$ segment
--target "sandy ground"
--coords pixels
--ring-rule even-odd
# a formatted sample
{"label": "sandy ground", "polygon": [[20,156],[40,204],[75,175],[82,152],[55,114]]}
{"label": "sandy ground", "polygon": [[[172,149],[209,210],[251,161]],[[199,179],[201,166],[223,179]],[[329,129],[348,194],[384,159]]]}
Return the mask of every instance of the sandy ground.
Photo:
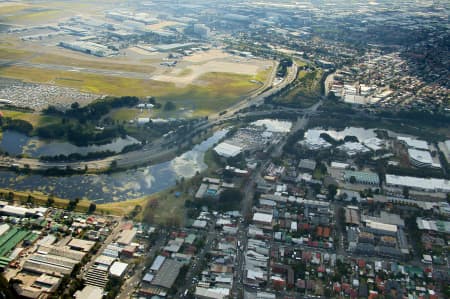
{"label": "sandy ground", "polygon": [[250,75],[252,76],[257,74],[261,67],[255,64],[242,63],[238,63],[218,61],[211,61],[200,65],[193,65],[189,67],[183,68],[178,69],[176,68],[166,74],[153,76],[152,79],[154,80],[175,83],[179,87],[183,87],[187,85],[191,84],[197,79],[203,75],[207,73],[211,73],[215,72],[222,73],[230,73],[242,75]]}
{"label": "sandy ground", "polygon": [[231,55],[217,49],[213,49],[205,52],[197,52],[190,56],[184,57],[183,61],[189,62],[196,63],[225,58],[232,57]]}
{"label": "sandy ground", "polygon": [[166,27],[180,24],[180,23],[173,21],[162,21],[162,22],[155,24],[148,25],[147,28],[153,30],[160,30],[165,28]]}
{"label": "sandy ground", "polygon": [[147,56],[155,56],[159,54],[158,52],[151,52],[141,49],[137,47],[131,47],[127,49],[131,51],[132,51],[140,55]]}

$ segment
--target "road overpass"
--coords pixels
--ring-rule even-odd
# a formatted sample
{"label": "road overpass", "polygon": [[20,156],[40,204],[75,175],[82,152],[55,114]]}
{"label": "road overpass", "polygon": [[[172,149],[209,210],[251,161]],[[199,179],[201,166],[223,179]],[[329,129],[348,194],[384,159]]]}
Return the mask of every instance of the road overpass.
{"label": "road overpass", "polygon": [[[80,171],[81,172],[87,170],[91,173],[98,173],[110,170],[112,165],[119,169],[124,169],[139,166],[147,165],[166,160],[176,155],[178,149],[178,145],[188,141],[200,133],[217,125],[239,119],[251,117],[268,117],[281,112],[300,114],[313,113],[317,110],[318,104],[306,109],[282,108],[271,110],[254,111],[243,113],[239,111],[253,106],[257,107],[264,103],[265,98],[274,94],[293,82],[297,76],[298,67],[295,63],[288,69],[288,73],[283,81],[274,86],[270,84],[256,93],[251,95],[246,99],[219,113],[215,114],[208,118],[208,122],[200,122],[193,127],[190,133],[182,138],[175,139],[176,135],[166,138],[161,137],[149,144],[145,145],[139,150],[115,155],[101,159],[86,161],[78,161],[74,162],[64,161],[53,162],[30,158],[0,157],[0,167],[5,168],[11,168],[24,169],[42,172],[55,169],[63,171],[68,170]],[[269,82],[274,80],[275,72],[272,72]]]}

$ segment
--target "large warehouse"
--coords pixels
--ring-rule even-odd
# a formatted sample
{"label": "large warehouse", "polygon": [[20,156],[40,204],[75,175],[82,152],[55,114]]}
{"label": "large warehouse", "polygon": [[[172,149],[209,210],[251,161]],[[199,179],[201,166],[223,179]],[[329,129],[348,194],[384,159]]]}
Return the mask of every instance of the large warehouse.
{"label": "large warehouse", "polygon": [[242,148],[238,146],[233,145],[225,142],[222,142],[215,147],[214,150],[218,155],[223,157],[228,158],[234,157],[238,155],[242,152]]}

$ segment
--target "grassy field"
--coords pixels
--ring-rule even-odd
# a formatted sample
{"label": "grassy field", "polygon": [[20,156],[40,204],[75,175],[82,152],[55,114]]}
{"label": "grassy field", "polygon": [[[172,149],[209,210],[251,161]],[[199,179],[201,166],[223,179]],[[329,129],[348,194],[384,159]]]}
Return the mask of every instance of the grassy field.
{"label": "grassy field", "polygon": [[320,82],[323,72],[322,70],[318,69],[310,72],[302,70],[299,72],[298,76],[291,89],[285,92],[277,98],[277,101],[281,103],[295,105],[304,108],[309,107],[315,104],[319,99],[321,95],[321,89]]}
{"label": "grassy field", "polygon": [[2,110],[2,112],[5,117],[9,117],[13,119],[19,119],[24,120],[32,124],[34,128],[51,124],[54,124],[60,122],[60,118],[51,116],[48,116],[42,115],[38,113],[31,113],[9,110]]}
{"label": "grassy field", "polygon": [[142,65],[123,63],[118,63],[112,60],[107,58],[91,59],[82,59],[68,58],[64,56],[51,54],[45,53],[47,54],[39,54],[38,56],[31,59],[30,62],[34,63],[43,64],[48,64],[61,65],[72,66],[82,68],[102,69],[107,70],[113,70],[129,72],[152,73],[155,69],[154,67],[147,65]]}
{"label": "grassy field", "polygon": [[177,197],[175,195],[170,189],[169,191],[161,193],[157,198],[155,197],[147,201],[147,205],[144,210],[142,214],[138,215],[137,219],[141,221],[145,221],[151,223],[161,225],[173,225],[184,226],[184,215],[185,211],[184,208],[184,204],[188,196],[184,195]]}
{"label": "grassy field", "polygon": [[4,46],[4,44],[0,43],[0,59],[9,59],[7,60],[23,59],[29,57],[33,54],[32,53],[28,51],[16,49],[14,49],[9,46]]}
{"label": "grassy field", "polygon": [[[126,216],[134,209],[136,205],[140,205],[143,209],[146,205],[147,201],[155,197],[156,196],[150,196],[148,197],[127,201],[102,204],[97,204],[95,213],[99,214],[103,214],[121,216]],[[46,206],[49,196],[40,192],[34,192],[16,191],[8,189],[0,189],[0,193],[7,194],[10,192],[14,192],[14,198],[15,202],[23,204],[27,201],[29,195],[33,196],[33,204],[41,206]],[[57,208],[64,209],[68,206],[70,200],[56,197],[53,197],[54,202],[53,207]],[[85,199],[81,199],[77,205],[75,211],[82,212],[87,212],[91,201]]]}
{"label": "grassy field", "polygon": [[[34,204],[42,206],[46,206],[48,198],[48,195],[38,192],[29,192],[17,191],[0,188],[0,193],[7,194],[10,192],[14,192],[14,200],[19,203],[25,204],[30,194],[33,198]],[[63,209],[67,207],[69,200],[56,197],[53,197],[54,203],[53,205],[54,207]],[[86,212],[91,202],[87,200],[81,200],[76,207],[76,211],[81,212]]]}
{"label": "grassy field", "polygon": [[79,72],[74,72],[25,67],[12,66],[0,69],[0,76],[17,79],[22,79],[25,81],[39,83],[48,83],[63,86],[76,88],[82,91],[100,94],[106,94],[119,96],[130,95],[142,96],[153,95],[159,95],[164,93],[168,90],[175,88],[173,84],[149,80],[138,79],[109,76]]}
{"label": "grassy field", "polygon": [[272,71],[272,67],[268,68],[259,72],[254,76],[253,80],[256,80],[261,82],[265,82]]}
{"label": "grassy field", "polygon": [[[157,195],[151,195],[153,196],[145,197],[141,198],[132,200],[117,202],[102,204],[98,204],[97,207],[96,211],[104,214],[108,214],[120,216],[124,216],[129,214],[135,207],[137,205],[141,206],[143,208],[145,207],[147,202],[156,196]],[[139,216],[137,217],[141,217],[143,216]]]}
{"label": "grassy field", "polygon": [[31,6],[26,4],[20,4],[16,3],[18,4],[4,5],[0,5],[0,15],[5,15],[12,14],[28,9],[33,6]]}
{"label": "grassy field", "polygon": [[109,116],[114,120],[117,121],[127,121],[135,119],[139,114],[140,113],[138,109],[120,108],[121,109],[117,109],[111,112]]}
{"label": "grassy field", "polygon": [[65,14],[63,11],[54,9],[39,7],[27,7],[29,8],[19,9],[7,15],[0,18],[0,21],[8,23],[31,24],[37,23],[38,22],[54,20],[64,16]]}
{"label": "grassy field", "polygon": [[[120,96],[130,95],[141,96],[156,96],[159,102],[172,101],[178,106],[201,111],[203,115],[224,109],[240,100],[251,92],[260,87],[260,85],[250,82],[254,77],[252,76],[224,73],[208,73],[202,76],[197,80],[199,84],[191,84],[182,88],[177,88],[174,84],[160,81],[108,76],[78,72],[59,71],[44,69],[13,66],[0,69],[0,76],[17,79],[22,79],[29,82],[54,84],[57,85],[76,88],[82,91],[99,94],[104,94]],[[258,76],[263,77],[260,73]]]}

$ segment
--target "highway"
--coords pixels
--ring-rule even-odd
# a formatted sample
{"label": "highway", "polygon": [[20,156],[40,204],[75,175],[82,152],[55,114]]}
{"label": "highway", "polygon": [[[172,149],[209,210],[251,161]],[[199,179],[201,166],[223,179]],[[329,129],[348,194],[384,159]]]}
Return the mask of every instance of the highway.
{"label": "highway", "polygon": [[[6,168],[13,167],[21,169],[28,169],[34,171],[45,171],[49,169],[56,169],[63,170],[70,169],[82,172],[87,169],[89,173],[99,173],[107,171],[115,160],[117,168],[123,169],[151,164],[160,161],[166,160],[176,154],[178,147],[174,146],[168,149],[167,144],[174,142],[180,143],[180,140],[173,137],[166,139],[161,137],[139,150],[122,154],[119,154],[105,158],[89,161],[65,162],[49,162],[31,158],[0,157],[0,168]],[[207,122],[199,123],[193,128],[188,136],[184,136],[184,142],[196,136],[197,134],[218,124],[235,119],[239,117],[272,115],[274,111],[258,111],[245,114],[235,115],[241,110],[249,107],[253,105],[261,105],[266,97],[270,96],[294,81],[296,78],[298,66],[294,63],[288,70],[286,78],[280,83],[275,86],[271,86],[276,73],[276,66],[274,67],[267,84],[246,99],[229,108],[221,113],[215,114],[210,117]],[[298,110],[286,107],[286,111],[298,112],[305,111],[309,111],[308,109]],[[266,92],[262,90],[269,88]]]}

